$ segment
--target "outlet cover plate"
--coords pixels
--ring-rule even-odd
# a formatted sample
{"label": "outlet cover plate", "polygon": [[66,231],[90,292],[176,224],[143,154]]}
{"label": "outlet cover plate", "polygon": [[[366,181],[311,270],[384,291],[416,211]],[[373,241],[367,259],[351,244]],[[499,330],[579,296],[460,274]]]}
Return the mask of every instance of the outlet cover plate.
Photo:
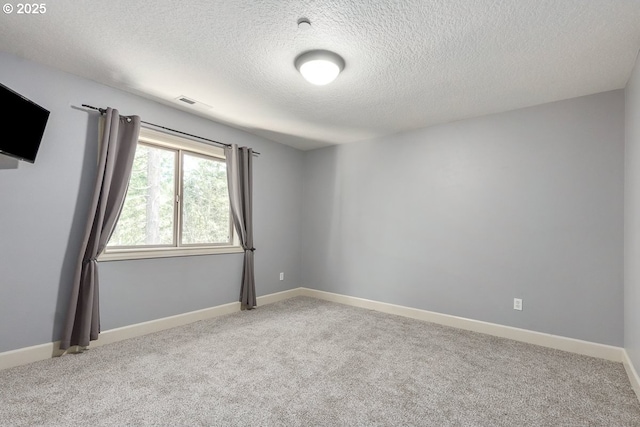
{"label": "outlet cover plate", "polygon": [[514,298],[514,310],[522,311],[522,299],[516,298]]}

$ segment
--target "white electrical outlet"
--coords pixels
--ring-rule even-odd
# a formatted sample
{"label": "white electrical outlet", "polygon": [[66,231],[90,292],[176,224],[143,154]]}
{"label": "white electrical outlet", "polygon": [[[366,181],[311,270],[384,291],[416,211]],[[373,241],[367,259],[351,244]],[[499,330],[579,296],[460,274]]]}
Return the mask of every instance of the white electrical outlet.
{"label": "white electrical outlet", "polygon": [[514,298],[514,307],[513,305],[514,310],[517,310],[522,311],[522,299],[516,298]]}
{"label": "white electrical outlet", "polygon": [[284,272],[281,272],[279,278],[280,281],[284,280]]}

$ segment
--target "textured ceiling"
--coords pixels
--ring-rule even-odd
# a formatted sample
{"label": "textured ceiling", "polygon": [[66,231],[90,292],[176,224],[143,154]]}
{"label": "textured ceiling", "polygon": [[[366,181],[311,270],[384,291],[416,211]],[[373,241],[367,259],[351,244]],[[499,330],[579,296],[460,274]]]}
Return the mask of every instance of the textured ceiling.
{"label": "textured ceiling", "polygon": [[[174,98],[183,95],[213,107],[206,110],[179,107],[283,143],[304,149],[371,138],[445,122],[625,87],[640,46],[640,0],[407,0],[385,1],[347,0],[255,0],[217,1],[204,0],[86,1],[48,1],[46,13],[40,16],[0,15],[0,49],[57,68],[175,106]],[[340,54],[347,61],[345,70],[334,83],[319,88],[306,82],[292,65],[297,54],[310,49],[328,49]],[[312,27],[307,31],[298,30],[296,23],[299,17],[309,17]]]}

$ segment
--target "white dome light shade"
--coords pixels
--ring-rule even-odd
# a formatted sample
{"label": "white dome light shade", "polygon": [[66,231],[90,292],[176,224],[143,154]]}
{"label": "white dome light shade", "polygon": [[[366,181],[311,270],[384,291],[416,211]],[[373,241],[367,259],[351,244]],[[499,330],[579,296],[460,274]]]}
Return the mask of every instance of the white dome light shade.
{"label": "white dome light shade", "polygon": [[315,85],[325,85],[332,82],[338,75],[340,71],[339,67],[335,63],[328,61],[319,59],[317,60],[313,60],[306,62],[301,65],[299,70],[300,72],[306,80]]}
{"label": "white dome light shade", "polygon": [[325,85],[332,82],[344,68],[345,64],[343,59],[338,55],[330,51],[318,50],[314,50],[302,54],[296,58],[295,63],[296,67],[306,80],[315,85]]}

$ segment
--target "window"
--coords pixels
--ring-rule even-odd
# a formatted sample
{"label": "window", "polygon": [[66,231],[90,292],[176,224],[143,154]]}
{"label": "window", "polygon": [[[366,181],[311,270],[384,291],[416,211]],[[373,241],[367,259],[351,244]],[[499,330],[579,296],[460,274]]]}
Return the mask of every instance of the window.
{"label": "window", "polygon": [[127,193],[121,214],[113,234],[100,260],[131,259],[236,252],[242,251],[235,239],[227,186],[226,165],[223,149],[160,132],[142,128],[137,147]]}

